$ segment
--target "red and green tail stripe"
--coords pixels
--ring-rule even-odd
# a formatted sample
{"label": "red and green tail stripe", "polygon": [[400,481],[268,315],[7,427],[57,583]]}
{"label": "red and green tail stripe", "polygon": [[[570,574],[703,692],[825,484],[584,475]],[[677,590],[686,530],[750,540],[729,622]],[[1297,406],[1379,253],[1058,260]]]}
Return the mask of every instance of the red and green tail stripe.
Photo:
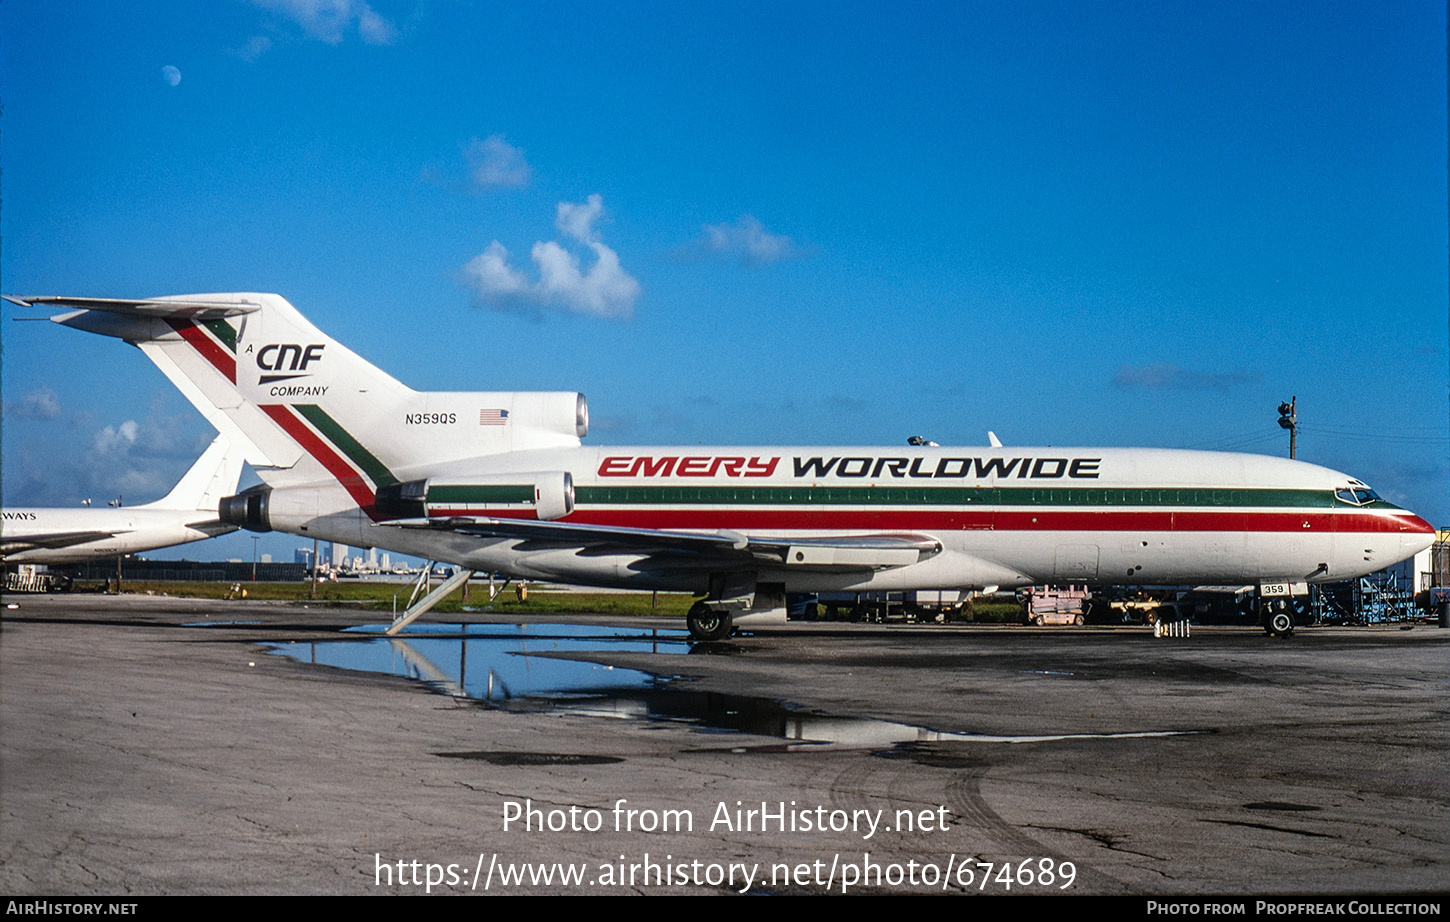
{"label": "red and green tail stripe", "polygon": [[204,358],[231,382],[236,384],[236,350],[237,332],[226,320],[196,321],[168,318],[166,322]]}
{"label": "red and green tail stripe", "polygon": [[368,515],[375,518],[376,489],[400,482],[389,469],[339,424],[317,405],[260,405],[263,410],[330,473]]}

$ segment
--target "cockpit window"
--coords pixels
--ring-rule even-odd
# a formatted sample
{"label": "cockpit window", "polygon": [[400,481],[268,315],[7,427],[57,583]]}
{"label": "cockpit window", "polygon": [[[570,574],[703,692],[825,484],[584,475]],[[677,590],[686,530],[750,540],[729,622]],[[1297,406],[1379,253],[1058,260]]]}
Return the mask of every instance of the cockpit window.
{"label": "cockpit window", "polygon": [[1336,490],[1336,498],[1345,503],[1362,506],[1375,502],[1382,501],[1378,494],[1370,488],[1361,485],[1357,486],[1340,488]]}

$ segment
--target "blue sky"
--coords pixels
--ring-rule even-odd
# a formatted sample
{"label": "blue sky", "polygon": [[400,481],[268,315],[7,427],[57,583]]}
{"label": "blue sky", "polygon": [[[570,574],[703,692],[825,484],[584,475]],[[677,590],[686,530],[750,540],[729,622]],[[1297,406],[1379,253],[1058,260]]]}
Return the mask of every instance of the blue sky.
{"label": "blue sky", "polygon": [[[1450,525],[1445,4],[1432,2],[613,3],[288,0],[52,4],[11,0],[0,5],[0,279],[6,292],[124,297],[231,290],[278,291],[349,347],[418,389],[576,389],[589,395],[595,444],[898,444],[919,433],[944,444],[985,445],[989,428],[1008,444],[1171,446],[1288,453],[1275,406],[1298,396],[1301,458],[1354,474],[1440,525]],[[14,321],[32,313],[6,306],[0,324],[5,504],[157,499],[212,438],[206,423],[135,349],[49,324]],[[251,556],[244,535],[218,541],[216,556]],[[295,539],[272,536],[262,551],[289,558]]]}

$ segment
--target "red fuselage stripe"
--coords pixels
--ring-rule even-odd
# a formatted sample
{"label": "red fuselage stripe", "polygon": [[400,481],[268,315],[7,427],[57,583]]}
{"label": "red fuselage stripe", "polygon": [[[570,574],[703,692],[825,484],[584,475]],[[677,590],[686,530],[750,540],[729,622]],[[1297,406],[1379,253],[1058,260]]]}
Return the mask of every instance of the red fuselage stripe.
{"label": "red fuselage stripe", "polygon": [[[579,524],[653,529],[848,530],[944,530],[1160,532],[1261,532],[1293,534],[1354,533],[1420,533],[1416,517],[1340,513],[1165,511],[988,511],[841,509],[796,507],[789,510],[753,509],[578,509],[560,521]],[[502,511],[475,512],[465,514],[513,517]]]}

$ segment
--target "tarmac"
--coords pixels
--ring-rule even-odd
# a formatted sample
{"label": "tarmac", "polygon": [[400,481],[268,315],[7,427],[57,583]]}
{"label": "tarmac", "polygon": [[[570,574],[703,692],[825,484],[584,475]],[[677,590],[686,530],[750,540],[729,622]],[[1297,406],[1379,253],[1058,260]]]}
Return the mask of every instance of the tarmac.
{"label": "tarmac", "polygon": [[[1051,893],[1159,897],[1330,899],[1352,895],[1434,899],[1450,888],[1447,684],[1450,632],[1427,625],[1300,629],[1284,640],[1247,628],[1197,628],[1189,638],[1155,638],[1148,628],[794,624],[683,652],[611,651],[566,656],[673,677],[656,698],[627,694],[586,707],[546,696],[493,703],[464,699],[419,681],[293,661],[259,644],[335,640],[344,626],[377,622],[377,616],[333,608],[143,596],[10,596],[0,629],[0,892],[13,896],[443,893],[567,894]],[[550,622],[660,626],[659,622],[551,615]]]}

